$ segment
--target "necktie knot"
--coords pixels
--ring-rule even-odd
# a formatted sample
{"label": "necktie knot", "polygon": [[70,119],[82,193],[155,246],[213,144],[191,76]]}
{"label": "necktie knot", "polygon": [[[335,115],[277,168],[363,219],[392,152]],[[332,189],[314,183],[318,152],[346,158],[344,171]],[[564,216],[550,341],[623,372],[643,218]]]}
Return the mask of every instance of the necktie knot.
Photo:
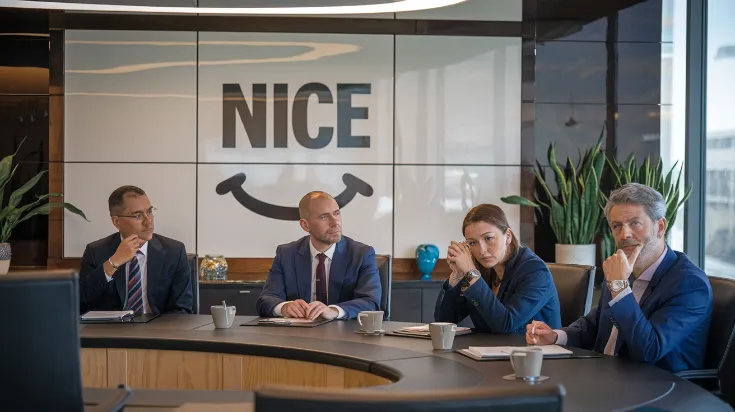
{"label": "necktie knot", "polygon": [[319,263],[323,263],[327,257],[324,253],[320,253],[316,255],[319,260]]}

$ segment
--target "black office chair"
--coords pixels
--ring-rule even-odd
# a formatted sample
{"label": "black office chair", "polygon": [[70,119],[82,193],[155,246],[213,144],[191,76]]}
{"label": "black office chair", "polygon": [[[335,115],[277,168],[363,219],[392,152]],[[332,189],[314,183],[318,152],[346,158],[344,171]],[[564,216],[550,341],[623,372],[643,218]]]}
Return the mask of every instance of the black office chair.
{"label": "black office chair", "polygon": [[735,281],[730,279],[711,277],[709,278],[713,293],[713,313],[711,321],[705,358],[704,369],[678,372],[677,375],[710,390],[735,408]]}
{"label": "black office chair", "polygon": [[[15,275],[0,276],[0,311],[3,315],[3,326],[4,336],[0,341],[0,409],[32,411],[84,411],[80,361],[78,275],[74,270],[29,272]],[[107,404],[85,410],[104,411],[121,411],[131,391],[123,386]]]}
{"label": "black office chair", "polygon": [[507,387],[474,388],[465,390],[420,392],[394,392],[371,390],[355,390],[312,388],[269,385],[255,391],[255,412],[277,412],[288,411],[311,412],[371,412],[375,411],[386,412],[424,411],[443,412],[455,411],[470,412],[490,411],[497,412],[561,412],[566,389],[561,385],[522,385],[512,388]]}
{"label": "black office chair", "polygon": [[392,256],[388,254],[384,255],[376,255],[376,263],[378,268],[381,286],[381,295],[380,310],[384,311],[384,320],[390,320],[391,297],[392,279]]}
{"label": "black office chair", "polygon": [[187,259],[190,269],[190,274],[192,293],[193,300],[192,309],[192,314],[199,314],[199,279],[198,254],[187,253]]}
{"label": "black office chair", "polygon": [[567,264],[547,263],[557,290],[560,306],[562,326],[568,326],[582,316],[588,313],[591,308],[596,267],[592,266]]}

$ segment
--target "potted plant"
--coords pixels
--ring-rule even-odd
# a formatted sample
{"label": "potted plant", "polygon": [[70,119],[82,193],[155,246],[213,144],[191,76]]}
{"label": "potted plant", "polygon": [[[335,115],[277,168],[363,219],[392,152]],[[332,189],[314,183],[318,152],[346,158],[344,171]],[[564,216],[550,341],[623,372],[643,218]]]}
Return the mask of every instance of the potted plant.
{"label": "potted plant", "polygon": [[557,263],[595,265],[596,246],[593,242],[603,213],[599,205],[600,199],[600,178],[605,162],[605,156],[601,149],[604,133],[604,126],[596,144],[581,157],[579,165],[575,165],[569,157],[563,170],[557,163],[553,142],[548,148],[548,161],[558,187],[557,193],[553,196],[547,183],[544,169],[538,162],[535,171],[536,188],[533,201],[517,195],[500,198],[505,203],[546,209],[543,215],[548,217],[549,223],[556,238],[555,253]]}
{"label": "potted plant", "polygon": [[[608,159],[608,164],[612,179],[612,191],[628,183],[639,183],[649,186],[661,193],[667,205],[666,218],[668,224],[665,235],[668,238],[671,229],[674,225],[679,208],[687,201],[690,196],[692,189],[691,185],[681,193],[680,188],[680,181],[683,168],[679,168],[674,182],[674,174],[678,161],[670,169],[664,177],[662,161],[660,157],[655,167],[651,167],[651,157],[647,157],[640,167],[636,166],[635,156],[631,155],[627,161],[622,163]],[[611,256],[615,251],[615,243],[608,224],[601,224],[600,229],[600,234],[603,238],[603,257]],[[602,207],[604,207],[607,197],[602,195]]]}
{"label": "potted plant", "polygon": [[[48,215],[52,208],[61,207],[88,220],[83,212],[72,204],[63,202],[48,202],[49,197],[59,197],[63,194],[51,193],[36,197],[35,201],[25,204],[21,204],[23,196],[33,188],[47,171],[41,171],[13,192],[6,201],[5,196],[5,187],[14,175],[19,165],[13,166],[13,160],[18,151],[13,154],[7,156],[0,161],[0,274],[7,274],[10,265],[11,253],[11,246],[9,242],[13,229],[20,223],[38,215]],[[24,139],[18,147],[22,146]]]}

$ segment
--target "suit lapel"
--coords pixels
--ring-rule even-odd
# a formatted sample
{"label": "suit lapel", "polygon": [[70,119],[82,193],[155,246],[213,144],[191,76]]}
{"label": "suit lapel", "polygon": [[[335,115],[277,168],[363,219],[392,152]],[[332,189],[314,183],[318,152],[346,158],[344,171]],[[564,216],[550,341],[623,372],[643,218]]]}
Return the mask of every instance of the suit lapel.
{"label": "suit lapel", "polygon": [[505,266],[504,271],[503,278],[499,287],[497,297],[502,303],[504,294],[508,285],[509,284],[514,272],[516,271],[516,266],[518,262],[522,249],[518,249],[520,250],[509,260]]}
{"label": "suit lapel", "polygon": [[[127,290],[126,285],[126,269],[127,265],[123,264],[118,267],[113,275],[113,280],[121,302],[121,308],[125,308],[126,302],[126,294]],[[117,250],[121,242],[120,234],[118,233],[112,235],[109,245],[108,254],[111,257]]]}
{"label": "suit lapel", "polygon": [[328,295],[328,304],[338,304],[340,300],[340,293],[345,277],[347,261],[346,241],[344,237],[336,244],[329,272]]}
{"label": "suit lapel", "polygon": [[165,252],[159,240],[154,235],[148,243],[146,262],[147,292],[148,303],[151,307],[152,311],[156,312],[158,309],[155,304],[153,292],[150,287],[156,283],[151,281],[157,279],[161,276],[165,259]]}
{"label": "suit lapel", "polygon": [[666,254],[664,258],[659,266],[656,270],[644,292],[640,300],[639,305],[642,309],[645,302],[655,288],[663,277],[676,262],[678,258],[676,254],[672,249],[667,246]]}
{"label": "suit lapel", "polygon": [[310,245],[309,247],[310,237],[308,236],[303,238],[301,243],[298,248],[298,252],[295,257],[296,261],[295,264],[296,272],[297,290],[299,298],[307,302],[310,302],[312,293],[311,289],[312,285],[312,267]]}

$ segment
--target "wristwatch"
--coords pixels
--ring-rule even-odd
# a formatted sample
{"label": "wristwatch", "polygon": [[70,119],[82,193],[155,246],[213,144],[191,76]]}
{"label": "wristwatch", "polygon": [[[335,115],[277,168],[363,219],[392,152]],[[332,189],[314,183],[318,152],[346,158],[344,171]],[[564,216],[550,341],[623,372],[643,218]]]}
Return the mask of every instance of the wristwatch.
{"label": "wristwatch", "polygon": [[613,293],[617,293],[621,291],[629,286],[629,282],[626,280],[615,280],[611,281],[607,281],[607,285],[609,290]]}
{"label": "wristwatch", "polygon": [[477,269],[473,269],[468,272],[467,272],[459,283],[461,291],[463,292],[469,287],[472,280],[481,276],[481,274]]}

